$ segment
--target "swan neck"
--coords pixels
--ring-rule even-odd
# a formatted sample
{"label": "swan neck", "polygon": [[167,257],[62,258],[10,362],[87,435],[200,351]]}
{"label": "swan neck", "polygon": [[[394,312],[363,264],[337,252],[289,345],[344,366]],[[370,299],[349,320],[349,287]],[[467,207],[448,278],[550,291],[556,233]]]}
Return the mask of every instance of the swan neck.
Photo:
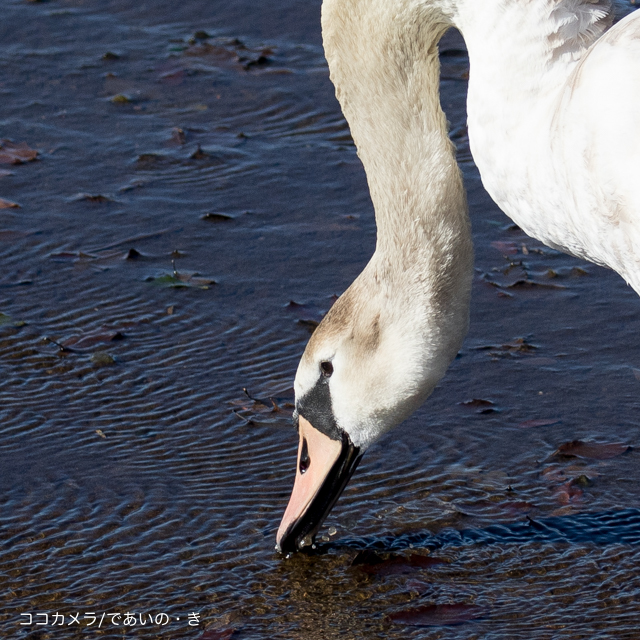
{"label": "swan neck", "polygon": [[323,39],[332,80],[366,172],[375,212],[378,231],[377,253],[413,256],[433,251],[433,235],[441,232],[443,225],[449,225],[455,234],[465,234],[468,226],[465,197],[453,146],[448,138],[446,118],[440,106],[438,42],[451,23],[446,14],[433,3],[393,2],[386,0],[325,0],[323,7]]}
{"label": "swan neck", "polygon": [[406,350],[420,361],[414,381],[416,389],[404,406],[410,412],[429,394],[459,348],[467,330],[473,256],[466,197],[454,147],[448,137],[446,118],[440,106],[439,85],[440,68],[438,42],[451,23],[449,16],[434,3],[398,0],[323,0],[323,39],[331,77],[367,176],[378,231],[375,255],[353,286],[343,305],[361,308],[365,300],[375,300],[385,320],[394,327],[393,334],[411,345]]}

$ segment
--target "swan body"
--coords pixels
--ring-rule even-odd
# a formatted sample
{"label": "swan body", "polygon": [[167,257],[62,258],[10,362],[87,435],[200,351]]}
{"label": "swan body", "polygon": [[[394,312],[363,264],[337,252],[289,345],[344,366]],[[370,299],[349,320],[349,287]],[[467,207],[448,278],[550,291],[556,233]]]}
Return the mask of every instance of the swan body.
{"label": "swan body", "polygon": [[[614,269],[640,293],[640,188],[634,174],[640,158],[640,122],[633,111],[640,94],[640,13],[632,13],[605,32],[613,17],[605,2],[531,2],[469,3],[469,10],[455,20],[465,37],[471,63],[468,102],[468,125],[471,150],[485,187],[494,200],[525,232],[552,247]],[[502,8],[501,16],[491,9]]]}
{"label": "swan body", "polygon": [[640,189],[632,177],[640,158],[640,121],[633,115],[640,88],[640,14],[631,14],[613,27],[613,9],[605,0],[324,0],[322,12],[323,39],[332,81],[366,172],[378,228],[376,251],[367,266],[332,308],[309,340],[295,378],[296,408],[294,415],[300,438],[294,490],[277,535],[277,549],[290,552],[311,543],[315,533],[345,486],[367,447],[417,408],[433,390],[462,344],[468,325],[473,256],[465,193],[439,99],[438,41],[450,26],[458,27],[466,41],[470,59],[468,119],[471,149],[485,186],[498,205],[527,232],[548,245],[615,269],[640,293]]}

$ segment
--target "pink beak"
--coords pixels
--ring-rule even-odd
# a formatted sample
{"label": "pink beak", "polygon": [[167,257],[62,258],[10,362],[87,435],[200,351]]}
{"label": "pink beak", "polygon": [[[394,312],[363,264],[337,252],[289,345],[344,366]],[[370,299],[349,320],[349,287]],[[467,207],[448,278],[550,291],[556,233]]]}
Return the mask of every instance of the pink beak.
{"label": "pink beak", "polygon": [[333,439],[313,427],[310,422],[299,415],[299,442],[296,474],[292,493],[277,534],[277,549],[282,552],[294,551],[313,544],[314,536],[339,497],[361,459],[358,448],[354,447],[347,434],[343,433],[341,441]]}

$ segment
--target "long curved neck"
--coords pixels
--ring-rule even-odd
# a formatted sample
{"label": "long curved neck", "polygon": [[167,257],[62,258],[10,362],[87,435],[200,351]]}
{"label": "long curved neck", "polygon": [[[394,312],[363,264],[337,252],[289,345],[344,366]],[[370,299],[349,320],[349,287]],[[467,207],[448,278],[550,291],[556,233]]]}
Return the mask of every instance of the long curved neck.
{"label": "long curved neck", "polygon": [[378,238],[376,253],[379,259],[388,254],[395,264],[407,267],[422,263],[419,268],[428,269],[433,260],[442,263],[445,253],[470,251],[469,226],[465,195],[452,144],[448,138],[446,119],[439,102],[439,76],[438,41],[450,24],[444,14],[427,3],[410,0],[325,0],[323,4],[323,35],[325,50],[336,92],[365,168],[376,215]]}
{"label": "long curved neck", "polygon": [[[350,433],[363,447],[416,409],[432,391],[461,346],[468,327],[473,255],[465,192],[439,99],[439,76],[438,41],[449,25],[444,15],[420,0],[323,0],[323,35],[326,55],[338,97],[364,166],[375,210],[378,233],[376,250],[369,264],[334,307],[317,333],[331,331],[339,314],[349,314],[353,335],[379,336],[379,344],[359,343],[362,348],[351,360],[372,363],[375,371],[384,368],[386,374],[378,398],[356,391],[344,395],[345,402],[352,403],[352,398],[366,398],[376,410],[371,428],[358,424],[351,425]],[[365,415],[365,409],[348,412],[335,397],[336,414],[346,428],[351,415]],[[380,386],[378,378],[371,383]]]}

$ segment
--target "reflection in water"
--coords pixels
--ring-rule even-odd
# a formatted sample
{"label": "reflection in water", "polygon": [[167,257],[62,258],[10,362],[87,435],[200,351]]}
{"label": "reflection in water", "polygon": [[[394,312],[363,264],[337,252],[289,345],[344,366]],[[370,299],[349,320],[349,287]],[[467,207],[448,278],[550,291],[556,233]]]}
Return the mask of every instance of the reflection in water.
{"label": "reflection in water", "polygon": [[[542,247],[514,228],[485,196],[468,152],[464,113],[467,61],[462,44],[451,34],[444,43],[442,94],[469,192],[477,255],[471,332],[459,358],[426,406],[370,452],[320,535],[318,552],[284,559],[273,552],[275,532],[292,484],[297,440],[290,423],[291,381],[313,324],[362,268],[375,246],[375,228],[363,173],[328,79],[319,36],[319,2],[288,0],[263,6],[239,1],[222,8],[196,2],[140,4],[70,0],[35,3],[9,0],[0,25],[0,137],[39,150],[38,161],[0,165],[0,198],[20,206],[0,209],[0,571],[4,577],[0,627],[5,637],[122,637],[123,624],[87,631],[85,612],[135,614],[137,622],[126,626],[126,636],[185,638],[513,638],[633,637],[638,620],[638,482],[635,450],[607,459],[553,455],[561,444],[574,441],[637,444],[639,300],[616,275]],[[447,604],[476,606],[489,613],[458,625],[404,626],[388,617],[409,607]],[[362,549],[398,554],[400,570],[367,571],[353,561]],[[46,611],[48,624],[19,624]],[[200,624],[189,626],[189,613],[200,613]],[[410,560],[413,553],[440,561]]]}

